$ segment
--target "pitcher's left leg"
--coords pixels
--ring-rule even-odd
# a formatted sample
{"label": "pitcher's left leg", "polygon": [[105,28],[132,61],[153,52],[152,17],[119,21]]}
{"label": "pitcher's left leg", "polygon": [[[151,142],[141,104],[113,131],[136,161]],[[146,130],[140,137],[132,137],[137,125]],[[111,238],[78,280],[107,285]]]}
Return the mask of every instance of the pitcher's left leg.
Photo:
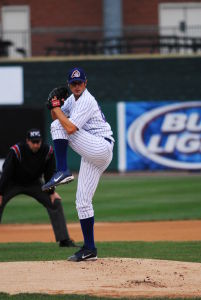
{"label": "pitcher's left leg", "polygon": [[101,168],[99,168],[86,160],[86,159],[82,158],[81,163],[80,170],[78,178],[78,184],[76,198],[76,206],[82,230],[84,241],[84,246],[77,252],[69,258],[70,261],[74,261],[93,260],[97,259],[97,250],[95,246],[94,237],[94,212],[92,203],[92,199],[96,190],[100,177],[103,172],[107,166],[107,164]]}
{"label": "pitcher's left leg", "polygon": [[79,219],[84,219],[89,218],[94,216],[94,212],[92,203],[92,199],[93,197],[99,182],[100,177],[103,172],[103,170],[87,161],[85,158],[82,158],[81,161],[79,174],[78,179],[78,183],[76,197],[76,207],[78,214]]}

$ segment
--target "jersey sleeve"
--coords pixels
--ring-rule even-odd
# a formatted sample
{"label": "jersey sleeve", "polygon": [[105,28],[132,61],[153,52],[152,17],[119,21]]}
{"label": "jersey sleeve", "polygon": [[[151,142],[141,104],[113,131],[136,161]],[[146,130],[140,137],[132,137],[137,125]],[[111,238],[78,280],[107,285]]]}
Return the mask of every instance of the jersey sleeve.
{"label": "jersey sleeve", "polygon": [[75,107],[69,119],[78,129],[81,129],[86,122],[93,116],[94,106],[94,102],[93,98],[83,97],[81,97],[77,102]]}
{"label": "jersey sleeve", "polygon": [[71,98],[67,98],[67,99],[64,103],[64,104],[61,108],[61,109],[66,116],[69,116],[70,114],[71,102]]}

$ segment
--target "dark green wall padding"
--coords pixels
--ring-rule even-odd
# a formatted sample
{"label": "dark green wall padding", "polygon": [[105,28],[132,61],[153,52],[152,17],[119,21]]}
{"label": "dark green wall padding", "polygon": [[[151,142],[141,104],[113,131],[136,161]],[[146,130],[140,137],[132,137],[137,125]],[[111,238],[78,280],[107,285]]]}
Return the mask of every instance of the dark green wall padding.
{"label": "dark green wall padding", "polygon": [[98,102],[107,101],[112,101],[116,102],[121,101],[164,100],[194,100],[201,99],[201,56],[193,56],[185,57],[179,56],[175,58],[169,57],[163,58],[150,56],[149,58],[114,59],[100,60],[93,59],[76,61],[76,59],[71,61],[63,60],[26,61],[10,62],[0,62],[0,66],[13,65],[20,65],[24,68],[25,104],[43,104],[49,92],[55,87],[66,83],[68,70],[75,66],[83,67],[87,74],[88,80],[88,86],[91,93],[95,95]]}
{"label": "dark green wall padding", "polygon": [[[97,59],[97,57],[81,60],[54,59],[50,60],[43,59],[11,61],[0,61],[0,66],[22,66],[24,71],[24,94],[25,106],[35,106],[43,107],[46,112],[45,114],[46,140],[51,141],[49,132],[50,120],[49,113],[44,104],[50,91],[57,86],[66,84],[68,70],[75,66],[83,67],[86,72],[88,80],[88,89],[94,95],[101,106],[103,111],[113,130],[115,139],[117,142],[117,131],[116,108],[116,103],[120,101],[157,101],[165,100],[186,101],[197,100],[201,99],[201,56],[156,57],[151,56],[147,58],[139,58],[135,57],[123,59],[122,58],[112,59]],[[71,168],[75,170],[79,168],[79,157],[73,153],[70,153]],[[117,170],[117,143],[116,141],[114,149],[114,158],[108,170]]]}

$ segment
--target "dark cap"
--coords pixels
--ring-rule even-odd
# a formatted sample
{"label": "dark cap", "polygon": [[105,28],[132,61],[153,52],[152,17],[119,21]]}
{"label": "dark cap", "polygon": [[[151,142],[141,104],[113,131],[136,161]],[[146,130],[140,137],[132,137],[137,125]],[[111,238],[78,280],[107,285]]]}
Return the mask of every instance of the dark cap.
{"label": "dark cap", "polygon": [[85,82],[86,80],[86,75],[83,69],[79,68],[75,68],[71,69],[68,75],[68,83],[71,83],[75,81],[80,81]]}
{"label": "dark cap", "polygon": [[40,141],[42,138],[41,131],[38,129],[31,129],[27,131],[27,139],[33,141]]}

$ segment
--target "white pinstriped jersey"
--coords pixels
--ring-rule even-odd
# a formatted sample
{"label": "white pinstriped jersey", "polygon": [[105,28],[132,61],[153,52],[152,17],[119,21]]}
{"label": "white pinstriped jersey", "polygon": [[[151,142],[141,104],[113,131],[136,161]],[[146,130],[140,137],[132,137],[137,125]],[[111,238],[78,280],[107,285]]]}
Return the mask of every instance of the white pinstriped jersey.
{"label": "white pinstriped jersey", "polygon": [[68,140],[70,147],[81,156],[81,162],[80,166],[76,196],[76,206],[78,213],[79,219],[85,219],[94,216],[92,200],[98,184],[101,175],[106,169],[112,160],[113,152],[113,143],[103,138],[107,138],[113,141],[112,132],[110,125],[106,121],[94,97],[93,97],[86,88],[77,101],[72,94],[65,102],[61,109],[64,113],[79,130],[69,135],[58,119],[54,120],[51,125],[52,140],[60,139],[64,139]]}
{"label": "white pinstriped jersey", "polygon": [[109,138],[113,141],[115,140],[112,136],[113,133],[109,124],[106,120],[95,98],[91,95],[86,88],[77,101],[73,94],[67,99],[61,109],[64,113],[75,126],[79,129],[83,129],[88,132],[96,136]]}

